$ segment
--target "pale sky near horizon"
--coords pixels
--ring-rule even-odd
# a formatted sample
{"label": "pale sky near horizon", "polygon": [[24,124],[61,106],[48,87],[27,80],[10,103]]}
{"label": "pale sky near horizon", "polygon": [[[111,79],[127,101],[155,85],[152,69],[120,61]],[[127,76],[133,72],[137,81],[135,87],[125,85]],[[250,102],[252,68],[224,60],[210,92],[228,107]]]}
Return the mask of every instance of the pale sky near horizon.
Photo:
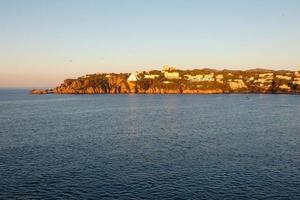
{"label": "pale sky near horizon", "polygon": [[125,72],[155,69],[160,69],[162,65],[169,64],[181,69],[187,69],[208,67],[218,69],[241,69],[260,68],[300,70],[300,0],[294,0],[190,0],[46,0],[0,0],[0,88],[21,87],[52,87],[57,85],[67,78],[75,78],[86,73],[107,72]]}

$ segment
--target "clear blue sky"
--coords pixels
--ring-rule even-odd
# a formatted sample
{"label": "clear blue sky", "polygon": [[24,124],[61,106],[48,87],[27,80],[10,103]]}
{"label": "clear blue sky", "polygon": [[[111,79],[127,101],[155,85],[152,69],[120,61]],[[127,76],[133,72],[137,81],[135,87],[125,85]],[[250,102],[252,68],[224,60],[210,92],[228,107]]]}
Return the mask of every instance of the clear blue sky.
{"label": "clear blue sky", "polygon": [[175,65],[179,68],[196,68],[207,67],[220,69],[227,68],[234,69],[263,68],[300,70],[300,0],[294,0],[187,0],[59,0],[0,0],[0,87],[53,87],[68,77],[76,77],[86,73],[103,72],[126,72],[159,68],[165,64]]}

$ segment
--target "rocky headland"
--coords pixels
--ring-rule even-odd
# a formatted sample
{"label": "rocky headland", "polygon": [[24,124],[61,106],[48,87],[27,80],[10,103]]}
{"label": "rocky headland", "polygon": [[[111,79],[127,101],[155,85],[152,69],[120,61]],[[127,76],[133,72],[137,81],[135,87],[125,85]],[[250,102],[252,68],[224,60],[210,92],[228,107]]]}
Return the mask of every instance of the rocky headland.
{"label": "rocky headland", "polygon": [[163,70],[157,70],[129,73],[103,73],[89,74],[73,79],[67,79],[59,86],[52,89],[42,90],[32,90],[30,94],[127,94],[131,93],[150,94],[210,94],[233,93],[248,93],[281,94],[300,94],[300,72],[283,70],[278,71],[258,69],[244,71],[236,70],[219,70],[207,69],[179,70],[168,66],[164,66]]}

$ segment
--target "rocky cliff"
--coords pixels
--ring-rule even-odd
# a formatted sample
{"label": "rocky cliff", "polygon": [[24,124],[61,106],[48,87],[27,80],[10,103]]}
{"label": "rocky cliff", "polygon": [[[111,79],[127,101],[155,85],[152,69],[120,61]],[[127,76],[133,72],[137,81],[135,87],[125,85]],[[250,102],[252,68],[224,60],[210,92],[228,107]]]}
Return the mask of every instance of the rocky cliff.
{"label": "rocky cliff", "polygon": [[155,71],[136,73],[132,80],[132,75],[126,73],[116,74],[90,74],[74,79],[67,79],[59,86],[55,88],[47,90],[32,90],[30,94],[47,94],[51,93],[60,94],[123,94],[130,93],[153,94],[209,94],[232,93],[273,93],[296,94],[300,93],[300,72],[284,71],[260,70],[237,71],[225,70],[220,71],[207,69],[183,70],[173,70],[171,71]]}

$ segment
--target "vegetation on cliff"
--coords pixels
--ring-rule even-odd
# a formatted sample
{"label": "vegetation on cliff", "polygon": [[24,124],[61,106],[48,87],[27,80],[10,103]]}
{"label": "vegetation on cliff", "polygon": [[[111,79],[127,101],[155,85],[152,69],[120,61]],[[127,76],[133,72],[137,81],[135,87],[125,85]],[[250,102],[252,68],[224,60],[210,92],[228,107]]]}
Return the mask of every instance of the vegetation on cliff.
{"label": "vegetation on cliff", "polygon": [[276,71],[259,69],[243,71],[237,70],[221,70],[205,69],[183,70],[178,70],[172,67],[165,67],[160,71],[158,70],[138,72],[130,74],[126,73],[114,74],[116,73],[104,73],[90,74],[74,79],[67,79],[59,86],[55,88],[47,90],[32,90],[31,94],[46,94],[50,93],[61,94],[106,94],[133,93],[156,94],[201,94],[224,93],[277,93],[296,94],[300,93],[300,72],[288,71]]}

